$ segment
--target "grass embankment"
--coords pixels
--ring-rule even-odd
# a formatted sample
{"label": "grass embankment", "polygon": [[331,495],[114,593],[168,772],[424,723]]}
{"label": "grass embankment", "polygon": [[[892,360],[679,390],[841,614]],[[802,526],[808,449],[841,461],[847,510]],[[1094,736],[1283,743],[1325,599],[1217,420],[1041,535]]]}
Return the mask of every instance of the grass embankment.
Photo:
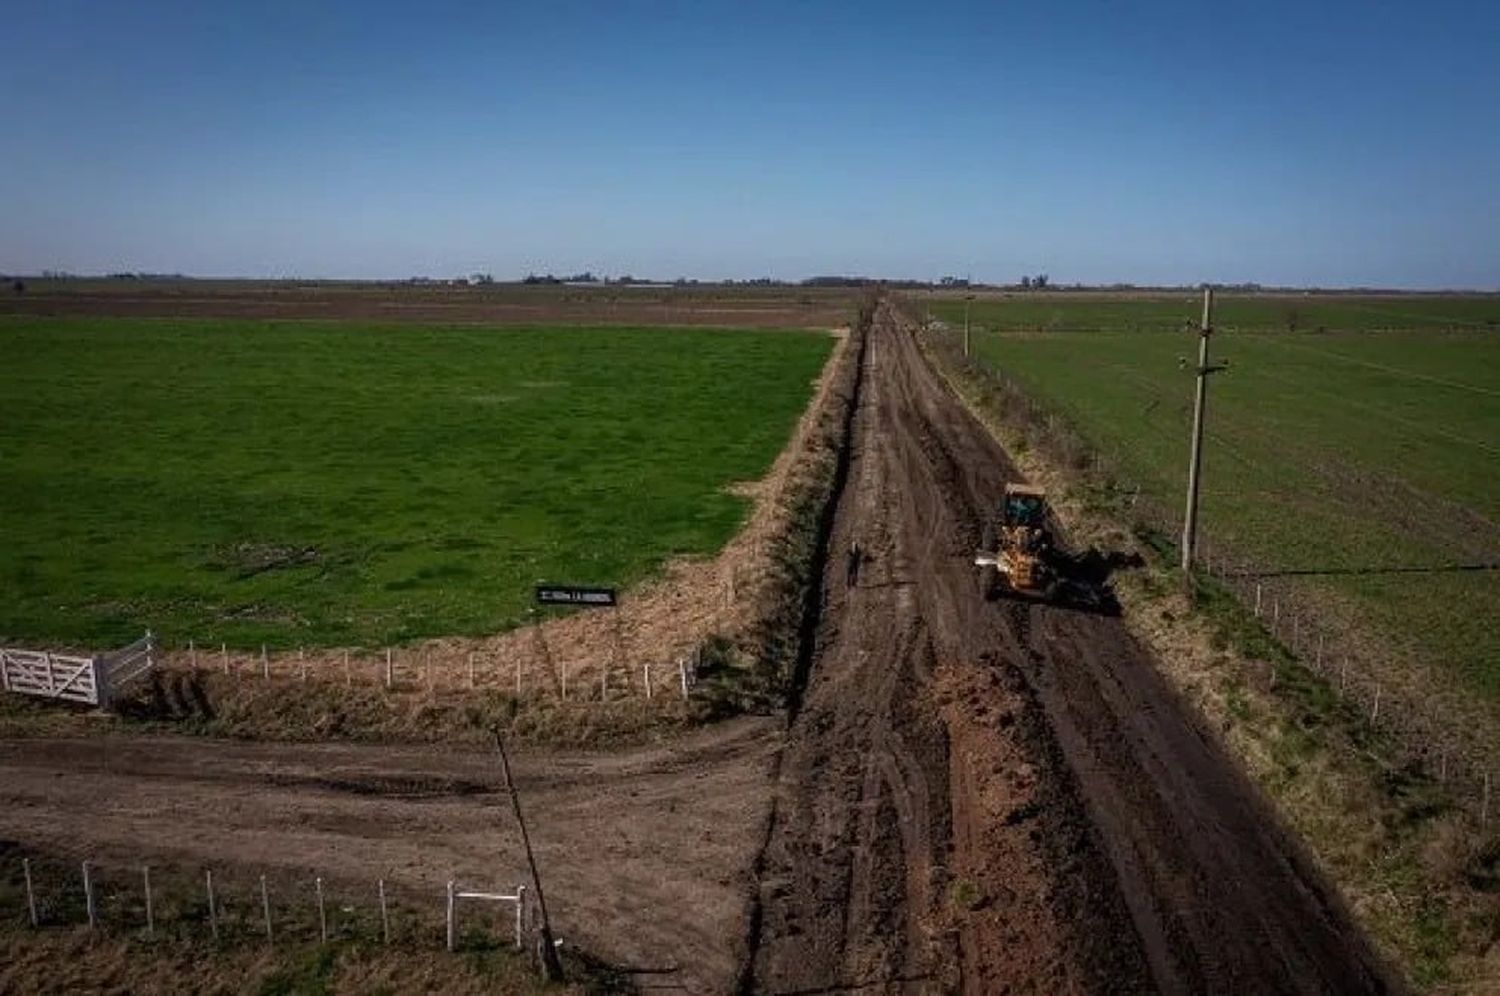
{"label": "grass embankment", "polygon": [[541,579],[626,585],[651,575],[669,558],[713,552],[740,526],[747,504],[725,486],[761,476],[786,441],[832,344],[824,333],[723,330],[370,326],[339,323],[10,318],[0,322],[0,342],[14,404],[0,426],[6,473],[0,483],[0,639],[105,646],[130,640],[149,625],[173,642],[243,646],[385,645],[429,636],[496,632],[523,619],[534,583]]}
{"label": "grass embankment", "polygon": [[1049,487],[1076,544],[1135,549],[1146,556],[1146,568],[1117,576],[1116,587],[1132,630],[1154,650],[1168,677],[1269,795],[1288,824],[1305,841],[1387,956],[1415,986],[1426,991],[1491,992],[1497,973],[1493,955],[1500,940],[1500,839],[1457,807],[1442,783],[1402,761],[1402,750],[1282,647],[1230,593],[1209,583],[1188,596],[1171,559],[1149,543],[1138,543],[1133,512],[1086,455],[1089,443],[1060,421],[1038,416],[982,363],[964,364],[953,335],[937,334],[926,341],[931,354],[966,401],[994,430],[1029,477]]}

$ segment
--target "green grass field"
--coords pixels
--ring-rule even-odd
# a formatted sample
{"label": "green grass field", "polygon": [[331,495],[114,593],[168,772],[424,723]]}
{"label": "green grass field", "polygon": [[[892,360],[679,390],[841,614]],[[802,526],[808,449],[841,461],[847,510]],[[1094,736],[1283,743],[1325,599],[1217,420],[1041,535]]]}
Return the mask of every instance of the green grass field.
{"label": "green grass field", "polygon": [[724,487],[761,476],[788,439],[833,343],[825,333],[670,329],[383,327],[343,323],[12,318],[0,320],[7,398],[0,436],[0,639],[104,646],[132,639],[149,625],[171,642],[290,645],[377,645],[433,635],[489,633],[519,621],[537,580],[628,584],[654,574],[669,557],[712,553],[735,532],[748,507]]}
{"label": "green grass field", "polygon": [[[1500,563],[1500,298],[1295,299],[1302,316],[1294,333],[1276,319],[1287,302],[1229,298],[1217,309],[1214,353],[1232,364],[1211,383],[1202,519],[1205,538],[1273,570],[1313,573],[1297,576],[1338,596],[1398,649],[1427,661],[1484,698],[1500,701],[1500,572],[1413,569]],[[1182,500],[1191,408],[1192,375],[1179,367],[1179,356],[1196,356],[1197,298],[1186,295],[1174,300],[992,300],[975,302],[976,352],[1064,416],[1156,504],[1175,516]],[[962,301],[936,303],[933,313],[952,324],[962,323]],[[1039,316],[1055,328],[1089,331],[1034,331]]]}

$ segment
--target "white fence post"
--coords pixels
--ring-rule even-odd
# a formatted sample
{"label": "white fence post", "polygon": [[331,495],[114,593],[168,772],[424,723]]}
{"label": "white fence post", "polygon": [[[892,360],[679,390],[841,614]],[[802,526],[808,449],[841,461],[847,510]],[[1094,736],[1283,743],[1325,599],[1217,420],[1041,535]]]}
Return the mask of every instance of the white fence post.
{"label": "white fence post", "polygon": [[328,939],[328,930],[322,877],[315,877],[315,887],[320,929],[320,937],[322,942],[326,943]]}
{"label": "white fence post", "polygon": [[689,698],[689,683],[687,671],[686,662],[684,658],[679,658],[678,663],[680,678],[682,696],[685,700]]}
{"label": "white fence post", "polygon": [[81,864],[86,903],[86,907],[89,929],[94,930],[96,926],[96,913],[94,893],[92,883],[90,863],[86,861]]}
{"label": "white fence post", "polygon": [[263,642],[261,657],[263,680],[269,680],[270,676],[270,672],[267,648]]}
{"label": "white fence post", "polygon": [[379,904],[382,926],[383,943],[388,945],[390,941],[390,926],[383,878],[377,880]]}
{"label": "white fence post", "polygon": [[227,652],[227,643],[221,643],[221,658],[223,674],[226,676],[230,676],[230,664]]}
{"label": "white fence post", "polygon": [[273,929],[266,876],[262,874],[259,879],[266,939],[268,944],[274,944]]}
{"label": "white fence post", "polygon": [[650,660],[643,662],[643,681],[645,697],[648,701],[652,699],[651,670]]}
{"label": "white fence post", "polygon": [[216,906],[214,894],[212,874],[211,870],[205,870],[206,895],[207,895],[209,919],[212,937],[217,941],[219,937]]}
{"label": "white fence post", "polygon": [[147,934],[148,938],[154,937],[154,910],[149,866],[142,865],[143,888],[145,903],[145,911],[147,926]]}
{"label": "white fence post", "polygon": [[30,923],[34,929],[39,925],[29,858],[22,858],[23,870]]}
{"label": "white fence post", "polygon": [[455,949],[456,937],[456,929],[455,918],[456,914],[455,891],[455,883],[450,879],[446,885],[446,932],[447,950],[452,953]]}
{"label": "white fence post", "polygon": [[524,950],[524,917],[527,887],[523,884],[518,887],[515,908],[515,945],[518,950]]}
{"label": "white fence post", "polygon": [[394,670],[392,649],[387,646],[385,660],[385,686],[388,690],[393,686],[394,676]]}

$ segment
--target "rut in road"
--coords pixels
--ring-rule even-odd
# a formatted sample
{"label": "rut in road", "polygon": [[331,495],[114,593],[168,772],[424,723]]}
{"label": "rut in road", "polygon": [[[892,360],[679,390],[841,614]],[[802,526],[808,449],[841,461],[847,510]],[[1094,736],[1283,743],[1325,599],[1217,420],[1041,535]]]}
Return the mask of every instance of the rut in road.
{"label": "rut in road", "polygon": [[984,601],[970,563],[984,513],[1016,472],[997,444],[946,389],[888,303],[864,330],[862,378],[851,432],[848,476],[831,525],[819,624],[807,678],[782,754],[770,830],[758,862],[757,913],[740,989],[761,992],[1153,991],[1382,992],[1391,988],[1382,967],[1338,900],[1231,761],[1196,726],[1119,619],[1042,605]]}

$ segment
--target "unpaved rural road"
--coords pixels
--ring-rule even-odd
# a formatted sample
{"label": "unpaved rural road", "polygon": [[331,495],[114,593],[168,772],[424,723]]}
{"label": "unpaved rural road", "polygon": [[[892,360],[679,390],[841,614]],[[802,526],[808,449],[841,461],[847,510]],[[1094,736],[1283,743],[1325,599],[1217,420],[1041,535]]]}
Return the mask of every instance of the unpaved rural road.
{"label": "unpaved rural road", "polygon": [[[665,746],[607,754],[529,753],[515,761],[561,935],[636,970],[642,985],[700,992],[835,993],[1163,992],[1356,993],[1391,989],[1375,957],[1338,902],[1231,762],[1196,728],[1118,619],[1052,607],[982,600],[970,561],[982,517],[1014,472],[1003,452],[942,385],[890,309],[881,309],[868,336],[854,335],[863,373],[823,580],[820,621],[790,728],[768,719],[735,720]],[[0,740],[0,841],[125,864],[163,857],[188,865],[318,872],[344,882],[384,877],[435,896],[450,876],[502,886],[522,880],[522,860],[491,756],[420,747],[228,743],[194,739]],[[864,555],[852,573],[848,554],[856,541]]]}
{"label": "unpaved rural road", "polygon": [[[1246,778],[1194,726],[1119,619],[1049,606],[983,600],[971,562],[982,520],[1015,472],[1003,451],[942,384],[892,310],[884,308],[868,336],[845,489],[836,512],[824,581],[823,616],[805,692],[781,757],[773,824],[758,865],[761,887],[741,989],[747,992],[1079,992],[1114,991],[1306,993],[1386,991],[1390,986],[1371,950],[1333,894],[1267,813]],[[865,555],[851,585],[849,551],[856,541]]]}

